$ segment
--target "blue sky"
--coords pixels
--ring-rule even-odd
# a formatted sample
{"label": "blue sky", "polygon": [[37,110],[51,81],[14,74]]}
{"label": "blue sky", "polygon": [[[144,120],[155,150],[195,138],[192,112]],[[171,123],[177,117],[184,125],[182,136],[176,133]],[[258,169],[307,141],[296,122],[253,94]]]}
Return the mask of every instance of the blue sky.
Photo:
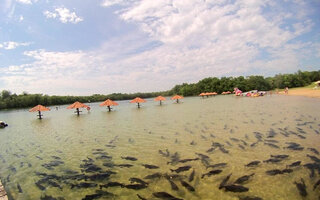
{"label": "blue sky", "polygon": [[203,78],[213,76],[220,77],[224,76],[257,75],[271,76],[278,73],[292,73],[298,70],[320,70],[320,0],[189,0],[163,0],[159,1],[141,0],[32,0],[0,0],[0,90],[6,89],[16,93],[22,92],[65,95],[88,95],[97,93],[106,94],[114,92],[134,92],[161,91],[170,89],[176,84],[196,82]]}

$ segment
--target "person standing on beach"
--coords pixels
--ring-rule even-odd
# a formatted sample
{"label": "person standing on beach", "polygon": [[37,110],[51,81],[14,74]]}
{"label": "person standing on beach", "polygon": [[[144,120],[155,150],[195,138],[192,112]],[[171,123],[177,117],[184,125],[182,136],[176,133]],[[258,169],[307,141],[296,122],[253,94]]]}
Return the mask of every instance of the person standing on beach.
{"label": "person standing on beach", "polygon": [[286,87],[285,90],[285,94],[288,94],[288,87]]}

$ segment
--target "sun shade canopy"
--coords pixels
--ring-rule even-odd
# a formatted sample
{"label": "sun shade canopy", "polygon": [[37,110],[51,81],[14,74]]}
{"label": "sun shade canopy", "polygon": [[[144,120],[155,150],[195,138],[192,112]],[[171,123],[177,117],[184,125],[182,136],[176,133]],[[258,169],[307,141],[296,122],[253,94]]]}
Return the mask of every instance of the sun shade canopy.
{"label": "sun shade canopy", "polygon": [[33,112],[44,111],[50,111],[50,109],[46,107],[41,105],[38,105],[29,110],[29,112]]}

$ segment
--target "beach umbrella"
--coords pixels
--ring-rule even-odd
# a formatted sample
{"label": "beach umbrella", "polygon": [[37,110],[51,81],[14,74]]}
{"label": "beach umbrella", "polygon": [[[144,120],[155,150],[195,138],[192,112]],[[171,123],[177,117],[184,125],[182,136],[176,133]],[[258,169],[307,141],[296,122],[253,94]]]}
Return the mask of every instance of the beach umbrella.
{"label": "beach umbrella", "polygon": [[176,100],[177,103],[179,103],[179,99],[183,99],[185,97],[182,96],[176,95],[174,96],[170,99],[175,100]]}
{"label": "beach umbrella", "polygon": [[71,105],[66,108],[69,109],[76,109],[77,116],[78,115],[83,111],[79,111],[79,108],[87,108],[87,110],[90,110],[90,107],[80,102],[77,101],[75,102]]}
{"label": "beach umbrella", "polygon": [[139,97],[136,97],[136,98],[130,101],[130,103],[137,103],[138,108],[140,108],[140,103],[143,103],[147,101]]}
{"label": "beach umbrella", "polygon": [[46,107],[41,105],[38,105],[29,110],[29,112],[38,112],[38,115],[36,115],[40,118],[38,119],[42,119],[43,114],[42,116],[41,111],[50,111],[50,109]]}
{"label": "beach umbrella", "polygon": [[200,93],[199,96],[201,96],[203,99],[205,95],[206,97],[206,93]]}
{"label": "beach umbrella", "polygon": [[165,101],[167,99],[165,97],[159,96],[155,98],[154,101],[160,101],[160,105],[162,105],[162,101]]}
{"label": "beach umbrella", "polygon": [[111,106],[115,106],[119,105],[119,104],[109,99],[107,99],[107,100],[100,104],[100,106],[107,106],[109,111],[110,112],[112,108],[111,107]]}

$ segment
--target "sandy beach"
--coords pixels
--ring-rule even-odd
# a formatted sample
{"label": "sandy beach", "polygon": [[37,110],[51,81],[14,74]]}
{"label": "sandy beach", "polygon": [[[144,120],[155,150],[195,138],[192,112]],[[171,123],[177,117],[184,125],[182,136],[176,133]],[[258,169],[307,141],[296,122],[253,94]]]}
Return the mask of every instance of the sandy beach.
{"label": "sandy beach", "polygon": [[[303,96],[316,98],[320,98],[320,89],[304,88],[292,88],[294,89],[289,89],[289,93],[286,95],[297,96]],[[280,92],[278,93],[280,94],[284,94],[284,91]]]}

